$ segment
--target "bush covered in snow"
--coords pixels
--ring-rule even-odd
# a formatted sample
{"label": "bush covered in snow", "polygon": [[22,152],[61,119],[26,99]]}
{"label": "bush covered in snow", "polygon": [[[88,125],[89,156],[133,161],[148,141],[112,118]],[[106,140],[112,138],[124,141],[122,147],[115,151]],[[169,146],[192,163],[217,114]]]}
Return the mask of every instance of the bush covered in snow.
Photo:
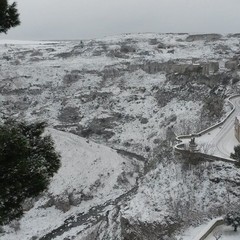
{"label": "bush covered in snow", "polygon": [[210,117],[221,117],[223,109],[224,103],[224,98],[220,97],[222,96],[214,95],[210,95],[212,96],[207,97],[204,99],[204,103],[202,111]]}
{"label": "bush covered in snow", "polygon": [[23,122],[18,122],[11,120],[9,120],[0,125],[0,190],[0,225],[5,223],[21,215],[23,211],[22,206],[23,201],[27,198],[36,196],[46,188],[50,179],[60,166],[60,156],[55,151],[53,142],[50,136],[42,136],[45,128],[45,123],[42,122],[30,124]]}
{"label": "bush covered in snow", "polygon": [[227,225],[231,225],[234,229],[234,231],[237,231],[238,226],[240,226],[240,216],[239,212],[229,212],[226,216],[224,220]]}
{"label": "bush covered in snow", "polygon": [[240,166],[240,145],[238,145],[234,147],[234,153],[231,153],[230,157],[236,160],[237,160],[236,165],[239,166]]}

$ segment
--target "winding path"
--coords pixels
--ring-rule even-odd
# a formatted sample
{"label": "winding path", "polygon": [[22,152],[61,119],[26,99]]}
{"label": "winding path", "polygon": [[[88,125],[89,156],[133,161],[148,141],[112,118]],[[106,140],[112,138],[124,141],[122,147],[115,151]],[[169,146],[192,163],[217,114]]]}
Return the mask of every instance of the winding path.
{"label": "winding path", "polygon": [[240,115],[240,96],[237,97],[232,99],[231,101],[235,106],[235,110],[229,117],[223,125],[222,124],[221,131],[212,139],[213,140],[209,143],[216,147],[215,148],[214,154],[224,158],[229,158],[231,153],[232,151],[233,153],[234,146],[239,144],[239,143],[235,137],[234,132],[234,125],[235,117]]}
{"label": "winding path", "polygon": [[[235,118],[236,116],[240,116],[240,95],[236,95],[238,96],[231,97],[231,100],[229,100],[233,105],[235,110],[230,114],[222,124],[218,124],[214,126],[209,128],[209,130],[205,130],[199,133],[193,135],[197,135],[196,139],[196,143],[200,145],[208,145],[209,150],[207,154],[227,159],[230,159],[230,155],[234,150],[234,146],[240,144],[237,140],[234,135],[234,124]],[[181,140],[183,144],[188,144],[189,141],[191,137],[190,135],[188,136],[179,136],[178,139]],[[174,147],[181,150],[182,149],[177,147],[181,146],[178,144]]]}

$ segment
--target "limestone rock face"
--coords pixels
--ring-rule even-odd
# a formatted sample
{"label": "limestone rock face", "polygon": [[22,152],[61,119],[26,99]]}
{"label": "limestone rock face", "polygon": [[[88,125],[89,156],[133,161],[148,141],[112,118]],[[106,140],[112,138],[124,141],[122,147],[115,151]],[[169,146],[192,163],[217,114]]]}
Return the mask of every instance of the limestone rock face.
{"label": "limestone rock face", "polygon": [[47,195],[47,200],[42,206],[41,204],[41,208],[45,209],[49,208],[53,206],[57,209],[63,212],[64,213],[70,210],[71,206],[75,206],[78,204],[76,203],[81,201],[80,197],[78,200],[78,196],[76,196],[72,193],[73,194],[69,194],[66,192],[63,194],[56,195],[48,194]]}
{"label": "limestone rock face", "polygon": [[[136,239],[141,240],[147,240],[152,239],[150,240],[155,240],[164,239],[162,240],[168,239],[172,239],[174,240],[174,237],[170,238],[171,234],[179,227],[180,223],[175,219],[165,219],[169,227],[166,229],[164,225],[158,222],[153,222],[155,223],[150,224],[147,222],[135,221],[131,219],[131,221],[128,221],[130,220],[123,217],[121,219],[122,231],[122,235],[123,239],[128,240]],[[155,210],[158,211],[158,209]]]}
{"label": "limestone rock face", "polygon": [[71,193],[69,195],[69,201],[72,206],[76,206],[80,204],[82,201],[81,194]]}
{"label": "limestone rock face", "polygon": [[208,75],[218,72],[219,68],[219,62],[210,62],[203,65],[203,73],[204,75]]}
{"label": "limestone rock face", "polygon": [[239,64],[238,60],[229,60],[231,61],[227,61],[225,64],[225,68],[232,70],[236,70],[237,69]]}
{"label": "limestone rock face", "polygon": [[219,34],[197,34],[195,35],[189,35],[186,39],[186,41],[192,42],[193,41],[199,41],[203,40],[208,41],[216,41],[218,40],[223,36]]}
{"label": "limestone rock face", "polygon": [[54,199],[54,203],[55,207],[63,212],[65,212],[69,211],[71,207],[69,199],[66,195],[61,195],[63,196],[55,197]]}
{"label": "limestone rock face", "polygon": [[233,34],[229,34],[228,37],[236,37],[240,38],[240,33],[237,33]]}
{"label": "limestone rock face", "polygon": [[64,83],[69,84],[71,84],[78,81],[80,78],[79,74],[72,72],[73,73],[66,74],[63,79]]}
{"label": "limestone rock face", "polygon": [[68,194],[66,192],[65,194],[53,196],[54,195],[50,195],[47,197],[49,197],[46,203],[41,206],[41,207],[45,209],[53,206],[60,210],[61,211],[65,213],[66,212],[70,210],[71,206]]}
{"label": "limestone rock face", "polygon": [[121,52],[124,53],[132,53],[136,52],[136,50],[133,46],[129,45],[122,45],[120,49]]}
{"label": "limestone rock face", "polygon": [[67,108],[62,108],[60,111],[60,113],[58,117],[60,121],[65,122],[67,122],[72,123],[77,122],[81,120],[81,114],[78,109],[79,108],[73,107],[65,107]]}
{"label": "limestone rock face", "polygon": [[189,63],[179,63],[171,62],[171,61],[163,63],[151,61],[147,62],[142,65],[142,69],[146,72],[150,74],[156,74],[157,72],[164,71],[168,74],[171,73],[185,74],[192,73],[202,73],[203,75],[207,75],[212,74],[218,72],[219,68],[219,62],[212,61],[207,63],[199,63],[195,64]]}

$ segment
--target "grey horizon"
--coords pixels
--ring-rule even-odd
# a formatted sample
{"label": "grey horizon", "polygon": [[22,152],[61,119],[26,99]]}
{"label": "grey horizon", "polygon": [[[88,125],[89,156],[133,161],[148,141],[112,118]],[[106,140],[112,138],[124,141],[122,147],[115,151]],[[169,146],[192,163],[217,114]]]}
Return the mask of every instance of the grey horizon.
{"label": "grey horizon", "polygon": [[[124,33],[143,33],[147,32],[158,33],[218,33],[223,34],[240,32],[239,28],[240,16],[238,12],[240,8],[240,1],[236,0],[230,0],[228,1],[220,0],[123,0],[119,1],[115,0],[74,0],[69,1],[61,0],[16,0],[18,7],[22,25],[10,30],[7,35],[2,34],[0,38],[5,39],[34,40],[66,40],[83,39],[100,38],[105,36],[118,35]],[[14,1],[9,0],[10,3]]]}

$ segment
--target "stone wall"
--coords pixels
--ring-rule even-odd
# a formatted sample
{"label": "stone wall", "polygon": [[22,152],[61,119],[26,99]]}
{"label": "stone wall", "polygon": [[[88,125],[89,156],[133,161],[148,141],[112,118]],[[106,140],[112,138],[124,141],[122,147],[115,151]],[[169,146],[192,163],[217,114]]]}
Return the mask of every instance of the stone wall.
{"label": "stone wall", "polygon": [[224,222],[222,218],[218,219],[216,219],[216,220],[212,222],[212,224],[208,226],[206,230],[203,231],[205,232],[201,234],[194,239],[195,240],[205,240],[213,230],[217,227],[221,225],[223,225]]}

